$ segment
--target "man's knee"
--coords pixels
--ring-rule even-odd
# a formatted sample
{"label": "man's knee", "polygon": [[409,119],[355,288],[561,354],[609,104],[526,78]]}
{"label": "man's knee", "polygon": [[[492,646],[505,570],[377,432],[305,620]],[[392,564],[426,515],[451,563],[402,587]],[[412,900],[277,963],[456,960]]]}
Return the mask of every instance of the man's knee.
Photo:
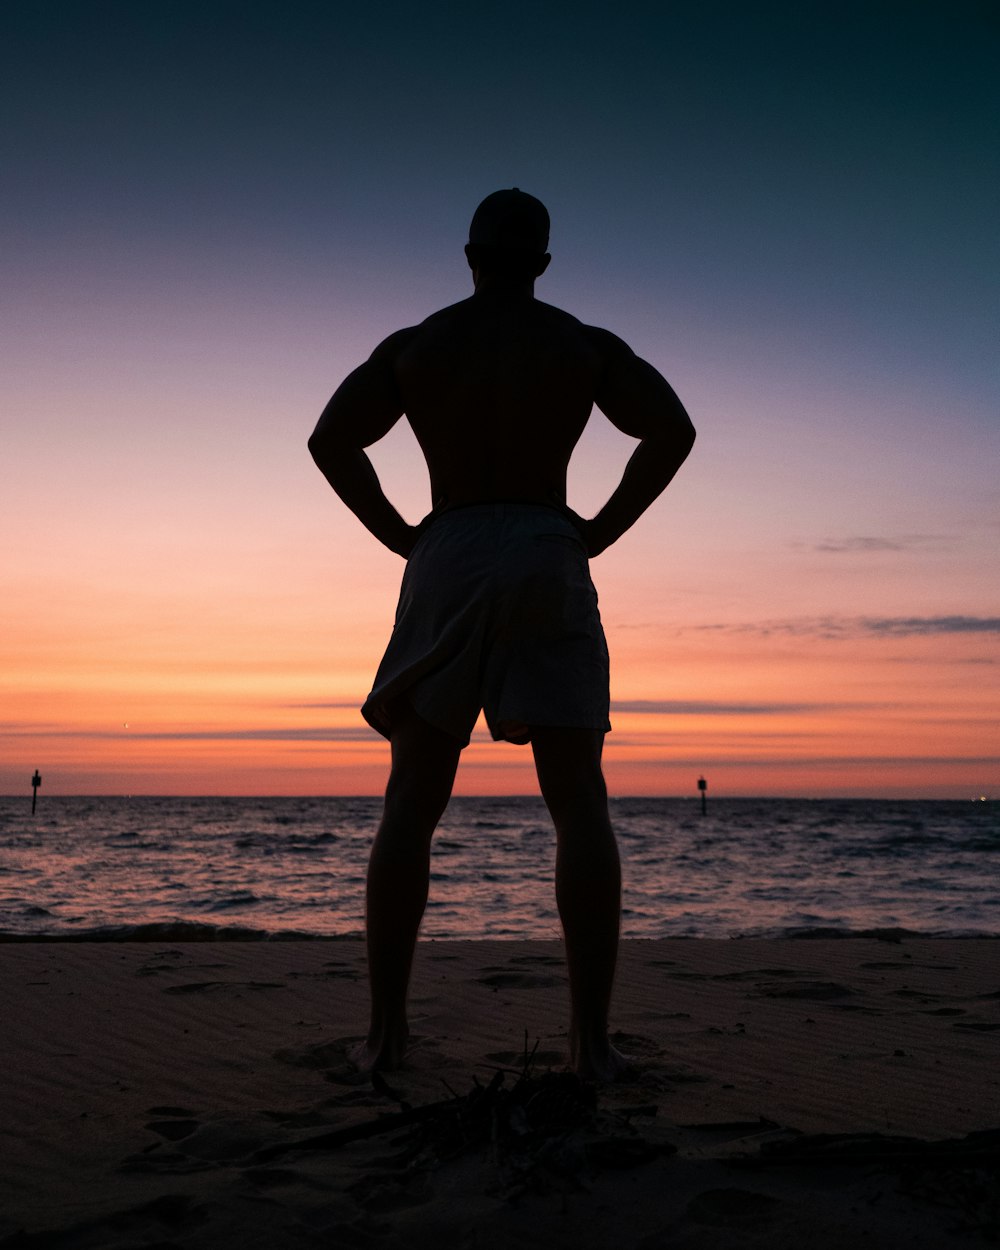
{"label": "man's knee", "polygon": [[384,820],[422,826],[429,825],[433,829],[443,812],[450,798],[454,777],[454,770],[445,770],[431,773],[417,767],[395,764],[392,768],[385,792]]}
{"label": "man's knee", "polygon": [[540,789],[555,822],[587,822],[607,815],[607,789],[601,765],[603,734],[593,731],[544,729],[533,734],[532,742]]}

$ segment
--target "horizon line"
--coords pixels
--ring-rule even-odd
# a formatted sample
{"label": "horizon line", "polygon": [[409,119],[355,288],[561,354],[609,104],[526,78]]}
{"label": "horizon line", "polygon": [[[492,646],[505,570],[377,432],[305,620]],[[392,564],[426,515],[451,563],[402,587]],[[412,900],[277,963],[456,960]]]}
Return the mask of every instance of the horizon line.
{"label": "horizon line", "polygon": [[[384,800],[384,792],[343,794],[321,793],[311,794],[255,793],[189,793],[108,791],[110,792],[52,793],[38,796],[40,805],[46,799],[240,799],[259,799],[296,801],[309,800]],[[984,794],[950,797],[912,795],[906,796],[857,793],[811,794],[780,794],[724,793],[709,791],[707,800],[770,801],[817,801],[954,802],[995,802],[999,796]],[[609,802],[640,800],[673,800],[701,802],[701,793],[697,791],[691,793],[651,794],[608,794]],[[534,799],[543,802],[541,793],[537,790],[532,792],[492,793],[454,793],[451,799],[486,800]],[[0,801],[30,799],[31,795],[20,791],[0,794]]]}

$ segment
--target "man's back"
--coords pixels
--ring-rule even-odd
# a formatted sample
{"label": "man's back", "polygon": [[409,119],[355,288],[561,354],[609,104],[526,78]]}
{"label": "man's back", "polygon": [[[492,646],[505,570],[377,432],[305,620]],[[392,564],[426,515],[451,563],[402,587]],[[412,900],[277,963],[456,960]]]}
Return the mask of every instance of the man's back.
{"label": "man's back", "polygon": [[393,370],[402,405],[428,463],[434,507],[495,500],[565,501],[567,464],[592,410],[603,361],[592,331],[570,315],[530,297],[478,295],[436,313],[419,326],[396,336]]}

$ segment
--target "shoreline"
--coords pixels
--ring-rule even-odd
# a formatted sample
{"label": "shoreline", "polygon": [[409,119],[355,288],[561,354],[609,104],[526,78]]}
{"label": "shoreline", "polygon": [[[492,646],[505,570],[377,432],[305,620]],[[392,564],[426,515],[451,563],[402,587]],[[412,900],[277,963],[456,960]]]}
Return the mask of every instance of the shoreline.
{"label": "shoreline", "polygon": [[[196,921],[171,920],[95,927],[91,929],[30,932],[0,930],[0,944],[146,943],[167,941],[183,943],[216,942],[328,942],[364,941],[363,930],[354,930],[343,933],[325,933],[287,929],[269,929],[235,925],[214,925]],[[622,935],[622,942],[682,941],[689,942],[790,941],[798,942],[856,940],[869,940],[892,943],[914,940],[929,941],[1000,941],[1000,932],[939,930],[930,932],[890,926],[849,929],[832,926],[788,927],[779,931],[732,933],[723,937],[698,934],[669,934],[656,937]],[[421,942],[517,942],[558,941],[549,937],[527,937],[519,935],[459,935],[421,937]]]}
{"label": "shoreline", "polygon": [[[405,1105],[419,1108],[521,1068],[534,1047],[533,1072],[565,1066],[567,997],[561,942],[500,939],[422,941],[418,946],[411,994],[413,1043],[407,1066],[378,1085],[350,1070],[345,1051],[365,1029],[367,1003],[363,943],[358,940],[182,942],[166,937],[146,942],[16,942],[4,946],[0,1042],[10,1074],[0,1093],[0,1244],[63,1247],[165,1243],[196,1247],[311,1245],[318,1231],[351,1243],[401,1247],[429,1237],[444,1246],[636,1244],[665,1230],[710,1238],[677,1244],[720,1247],[747,1245],[747,1228],[767,1232],[766,1245],[846,1246],[865,1228],[880,1246],[947,1246],[955,1214],[898,1194],[875,1208],[871,1163],[824,1169],[762,1165],[764,1143],[850,1133],[878,1145],[891,1137],[940,1142],[1000,1127],[1000,1074],[995,1061],[1000,1018],[1000,983],[992,938],[625,939],[612,1013],[613,1038],[636,1061],[637,1081],[597,1091],[601,1114],[619,1116],[616,1140],[629,1133],[660,1144],[646,1159],[627,1166],[589,1165],[585,1185],[560,1194],[554,1182],[511,1203],[486,1150],[439,1163],[390,1168],[382,1137],[283,1156],[289,1142],[324,1131],[346,1131]],[[712,1205],[725,1190],[740,1209],[724,1218]],[[496,1240],[470,1241],[470,1229],[488,1226]],[[282,1157],[266,1168],[253,1157],[268,1150]],[[887,1239],[886,1212],[900,1239]]]}

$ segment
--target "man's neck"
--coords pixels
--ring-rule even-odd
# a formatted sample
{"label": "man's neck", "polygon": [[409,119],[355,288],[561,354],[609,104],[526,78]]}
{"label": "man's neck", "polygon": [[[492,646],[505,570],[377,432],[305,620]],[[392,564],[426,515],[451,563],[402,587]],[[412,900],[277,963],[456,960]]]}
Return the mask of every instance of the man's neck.
{"label": "man's neck", "polygon": [[474,298],[517,301],[534,299],[534,279],[512,279],[490,275],[486,276],[478,275],[475,280]]}

